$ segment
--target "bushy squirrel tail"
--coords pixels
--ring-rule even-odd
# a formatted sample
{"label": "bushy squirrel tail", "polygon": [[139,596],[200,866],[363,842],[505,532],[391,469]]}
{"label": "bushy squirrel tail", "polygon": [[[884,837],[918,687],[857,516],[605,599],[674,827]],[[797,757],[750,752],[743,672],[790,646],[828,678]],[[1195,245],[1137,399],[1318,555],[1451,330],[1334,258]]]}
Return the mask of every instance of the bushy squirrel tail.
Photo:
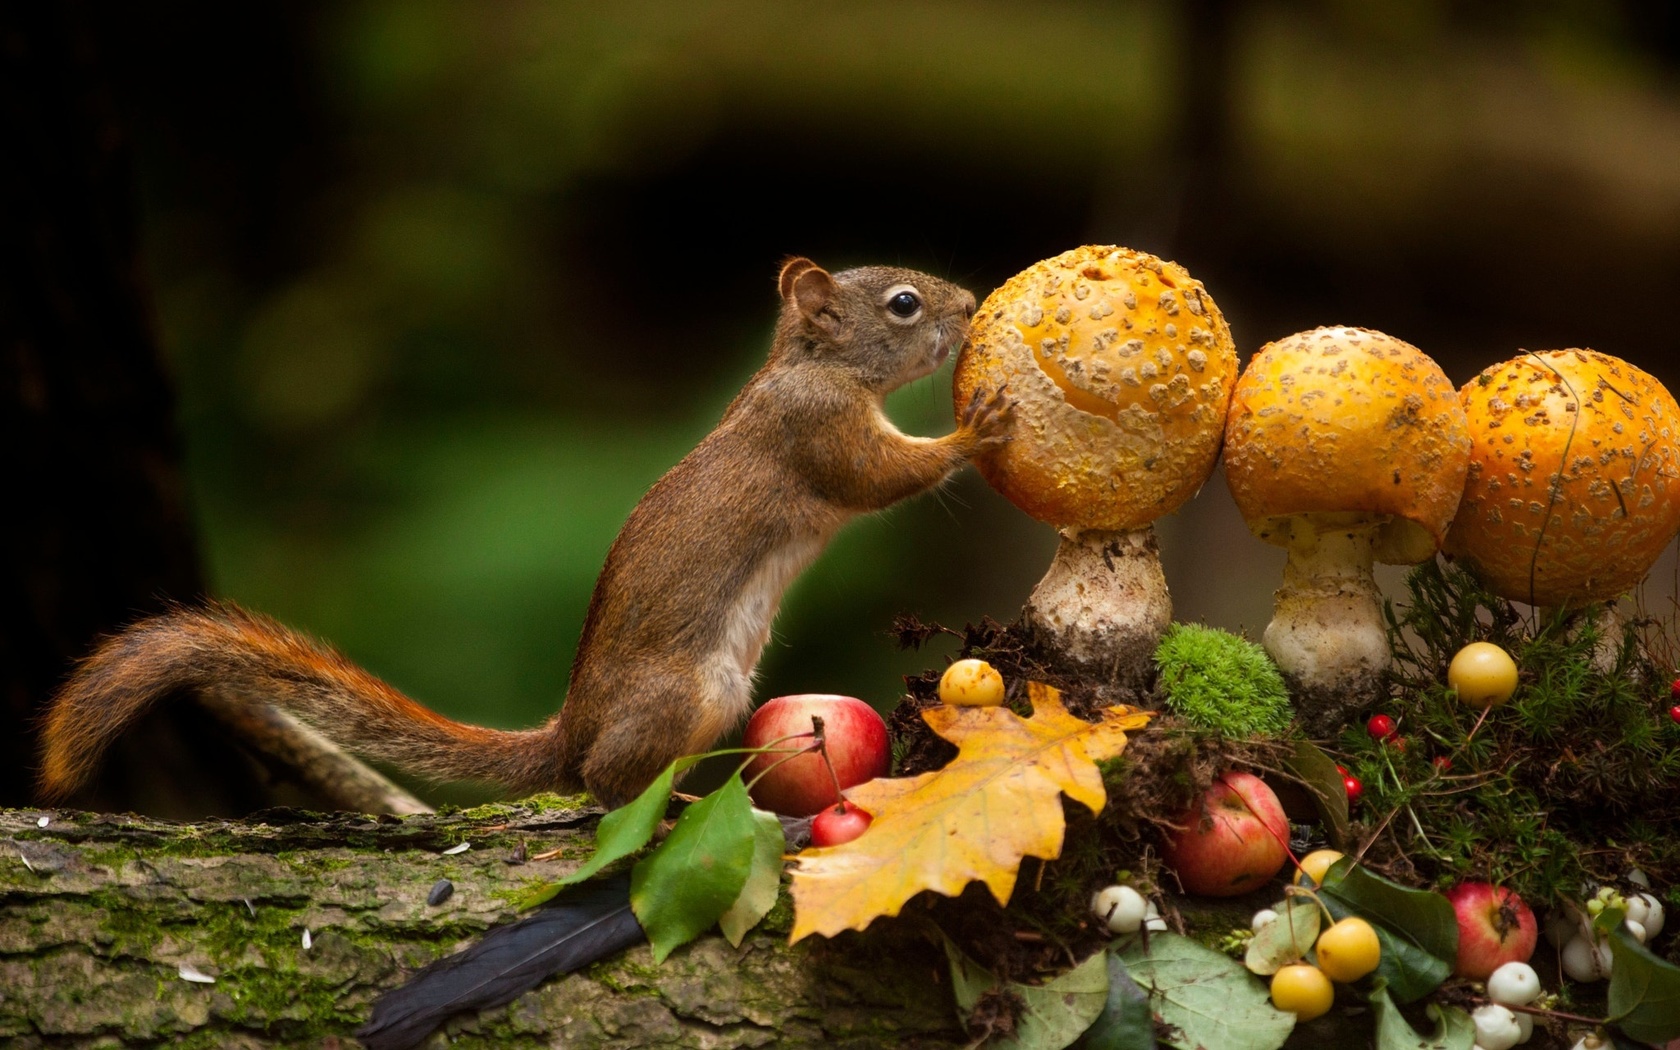
{"label": "bushy squirrel tail", "polygon": [[44,721],[40,790],[45,799],[62,799],[86,783],[109,745],[156,703],[179,691],[211,691],[245,704],[271,704],[299,717],[348,749],[417,774],[441,780],[477,780],[499,785],[512,795],[576,785],[562,772],[557,721],[530,731],[500,731],[457,722],[429,710],[356,665],[330,647],[228,602],[181,608],[139,622],[102,642],[76,669],[54,699]]}

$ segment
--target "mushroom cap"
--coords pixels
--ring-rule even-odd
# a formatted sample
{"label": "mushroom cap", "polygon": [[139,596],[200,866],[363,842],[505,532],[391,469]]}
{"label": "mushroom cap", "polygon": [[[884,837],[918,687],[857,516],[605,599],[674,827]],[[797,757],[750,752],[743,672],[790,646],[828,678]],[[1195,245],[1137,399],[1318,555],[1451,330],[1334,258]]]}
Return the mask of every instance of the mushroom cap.
{"label": "mushroom cap", "polygon": [[954,372],[954,396],[959,415],[977,390],[991,392],[1005,386],[1015,408],[1011,441],[979,457],[978,467],[992,486],[1027,513],[1052,525],[1116,531],[1138,529],[1181,505],[1205,483],[1217,457],[1237,361],[1228,326],[1206,290],[1180,266],[1148,254],[1114,246],[1084,246],[1030,266],[997,289],[982,303]]}
{"label": "mushroom cap", "polygon": [[1324,327],[1279,339],[1259,349],[1235,386],[1225,434],[1225,473],[1231,493],[1251,531],[1267,542],[1287,547],[1296,516],[1313,515],[1339,527],[1374,526],[1373,554],[1382,563],[1408,564],[1426,560],[1438,549],[1460,500],[1471,446],[1468,426],[1454,386],[1432,359],[1411,344],[1379,332],[1352,327]]}
{"label": "mushroom cap", "polygon": [[1586,348],[1526,353],[1484,370],[1460,389],[1474,444],[1463,502],[1446,541],[1446,550],[1502,597],[1544,606],[1574,605],[1609,599],[1638,584],[1680,526],[1680,407],[1661,383],[1638,367]]}

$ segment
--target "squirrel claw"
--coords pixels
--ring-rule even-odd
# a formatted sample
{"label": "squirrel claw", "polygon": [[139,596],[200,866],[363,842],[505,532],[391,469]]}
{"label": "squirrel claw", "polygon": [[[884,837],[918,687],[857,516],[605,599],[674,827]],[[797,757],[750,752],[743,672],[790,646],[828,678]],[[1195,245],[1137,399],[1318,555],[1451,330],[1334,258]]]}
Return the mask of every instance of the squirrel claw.
{"label": "squirrel claw", "polygon": [[989,394],[984,388],[976,388],[962,414],[961,426],[976,432],[982,448],[1008,442],[1012,436],[1008,431],[1014,416],[1014,403],[1007,395],[1007,383]]}

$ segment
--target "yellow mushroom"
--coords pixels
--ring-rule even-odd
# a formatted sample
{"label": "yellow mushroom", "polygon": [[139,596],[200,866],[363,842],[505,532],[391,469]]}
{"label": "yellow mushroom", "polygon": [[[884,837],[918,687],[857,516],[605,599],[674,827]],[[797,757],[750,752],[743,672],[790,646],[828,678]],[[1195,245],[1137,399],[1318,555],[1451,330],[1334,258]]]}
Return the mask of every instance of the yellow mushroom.
{"label": "yellow mushroom", "polygon": [[1658,380],[1631,364],[1593,350],[1569,349],[1524,354],[1484,370],[1459,391],[1474,442],[1463,503],[1447,537],[1445,549],[1501,597],[1537,605],[1577,607],[1614,598],[1638,584],[1680,527],[1680,406]]}
{"label": "yellow mushroom", "polygon": [[1236,384],[1225,433],[1225,474],[1234,500],[1254,535],[1289,552],[1264,644],[1288,679],[1305,723],[1315,731],[1333,731],[1348,712],[1378,697],[1391,657],[1373,563],[1411,564],[1433,557],[1458,505],[1468,464],[1470,434],[1456,392],[1438,365],[1418,348],[1383,333],[1358,328],[1328,327],[1292,335],[1262,347]]}
{"label": "yellow mushroom", "polygon": [[954,395],[959,412],[976,392],[1006,388],[1015,406],[1012,441],[981,458],[978,467],[991,484],[1025,512],[1060,529],[1062,541],[1051,567],[1030,598],[1023,616],[1047,650],[1071,662],[1107,669],[1121,685],[1142,686],[1153,678],[1152,651],[1172,616],[1151,522],[1181,505],[1205,483],[1217,457],[1237,362],[1228,327],[1208,293],[1182,267],[1141,252],[1115,246],[1085,246],[1030,266],[991,294],[976,313],[970,341],[955,366]]}

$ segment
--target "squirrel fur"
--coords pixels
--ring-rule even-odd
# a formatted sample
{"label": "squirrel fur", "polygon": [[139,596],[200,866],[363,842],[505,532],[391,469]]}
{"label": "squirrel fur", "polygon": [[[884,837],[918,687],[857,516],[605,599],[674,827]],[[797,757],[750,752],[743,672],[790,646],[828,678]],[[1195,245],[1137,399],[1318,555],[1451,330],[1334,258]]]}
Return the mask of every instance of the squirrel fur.
{"label": "squirrel fur", "polygon": [[609,808],[631,800],[676,757],[706,750],[750,712],[753,676],[783,592],[847,520],[932,488],[974,455],[1006,439],[1011,410],[1002,390],[974,398],[953,433],[937,438],[906,436],[885,417],[885,394],[933,371],[964,342],[976,302],[970,292],[922,272],[869,266],[831,274],[805,258],[786,262],[778,279],[783,305],[768,361],[731,403],[717,427],[643,496],[610,549],[589,604],[563,707],[544,726],[521,731],[497,730],[454,721],[427,709],[326,646],[228,602],[175,608],[109,637],[72,673],[46,713],[40,785],[45,798],[64,798],[88,779],[108,745],[155,703],[179,691],[199,691],[286,710],[352,750],[430,779],[487,781],[512,795],[583,787]]}

